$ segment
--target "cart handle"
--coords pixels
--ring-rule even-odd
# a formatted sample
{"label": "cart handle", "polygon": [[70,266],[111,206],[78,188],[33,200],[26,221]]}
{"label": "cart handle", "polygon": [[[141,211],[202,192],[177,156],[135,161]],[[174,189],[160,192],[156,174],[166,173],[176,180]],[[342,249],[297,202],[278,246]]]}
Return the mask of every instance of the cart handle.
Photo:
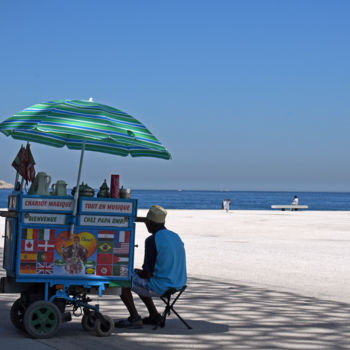
{"label": "cart handle", "polygon": [[18,216],[18,213],[13,211],[0,211],[0,216],[5,217],[11,217],[13,218]]}

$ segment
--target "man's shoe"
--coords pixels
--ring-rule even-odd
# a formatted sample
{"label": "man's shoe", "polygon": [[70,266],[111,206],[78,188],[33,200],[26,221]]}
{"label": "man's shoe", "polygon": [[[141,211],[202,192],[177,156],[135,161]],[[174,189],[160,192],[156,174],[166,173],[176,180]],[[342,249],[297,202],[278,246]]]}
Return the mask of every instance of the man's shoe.
{"label": "man's shoe", "polygon": [[138,318],[133,318],[129,317],[129,318],[116,321],[114,325],[115,325],[115,328],[120,328],[137,329],[142,328],[143,324],[142,320],[140,316],[136,317]]}
{"label": "man's shoe", "polygon": [[143,324],[152,325],[160,325],[160,324],[162,320],[162,316],[158,313],[156,317],[151,318],[150,316],[148,317],[143,318]]}

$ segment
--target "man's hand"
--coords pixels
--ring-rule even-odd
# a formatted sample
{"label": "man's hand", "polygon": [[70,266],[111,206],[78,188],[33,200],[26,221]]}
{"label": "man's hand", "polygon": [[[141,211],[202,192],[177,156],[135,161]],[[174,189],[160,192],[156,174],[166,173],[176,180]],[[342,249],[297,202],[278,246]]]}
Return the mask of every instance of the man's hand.
{"label": "man's hand", "polygon": [[141,273],[144,271],[141,269],[134,269],[135,273],[141,277]]}
{"label": "man's hand", "polygon": [[135,269],[135,271],[139,277],[145,279],[150,279],[148,278],[152,277],[152,273],[145,271],[141,269]]}

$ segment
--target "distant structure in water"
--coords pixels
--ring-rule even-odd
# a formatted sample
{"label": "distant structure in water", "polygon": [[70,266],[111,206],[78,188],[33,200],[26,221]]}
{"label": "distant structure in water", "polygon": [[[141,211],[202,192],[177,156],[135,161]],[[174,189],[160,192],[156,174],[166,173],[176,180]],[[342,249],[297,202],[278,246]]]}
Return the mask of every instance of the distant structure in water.
{"label": "distant structure in water", "polygon": [[0,180],[0,189],[12,189],[14,186],[13,185],[6,182],[2,180]]}

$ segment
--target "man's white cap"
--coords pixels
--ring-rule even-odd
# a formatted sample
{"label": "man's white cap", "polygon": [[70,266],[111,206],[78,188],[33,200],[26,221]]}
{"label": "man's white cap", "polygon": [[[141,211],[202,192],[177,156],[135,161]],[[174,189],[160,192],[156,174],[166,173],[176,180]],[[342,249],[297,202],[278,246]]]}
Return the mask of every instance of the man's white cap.
{"label": "man's white cap", "polygon": [[165,218],[167,214],[167,211],[162,207],[158,205],[153,205],[149,210],[146,217],[149,220],[156,223],[163,224],[165,223]]}

